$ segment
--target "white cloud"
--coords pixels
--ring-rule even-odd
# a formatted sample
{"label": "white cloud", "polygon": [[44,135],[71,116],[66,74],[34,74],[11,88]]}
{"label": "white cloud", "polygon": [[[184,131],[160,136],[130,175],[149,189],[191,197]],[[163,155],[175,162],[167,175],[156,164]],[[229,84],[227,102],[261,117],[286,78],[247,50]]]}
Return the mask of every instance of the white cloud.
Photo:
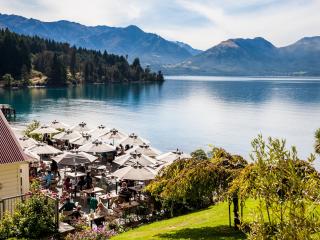
{"label": "white cloud", "polygon": [[0,0],[0,12],[5,13],[12,13],[24,16],[31,17],[46,21],[52,21],[64,19],[78,22],[88,25],[126,26],[134,23],[146,31],[157,33],[166,38],[186,42],[197,48],[206,49],[228,38],[263,36],[279,47],[293,42],[304,36],[319,35],[320,17],[318,17],[320,10],[320,0],[236,0],[203,0],[199,1],[183,0],[164,0],[160,1],[152,0],[145,1],[141,0],[120,0],[114,1],[108,0],[19,0]]}

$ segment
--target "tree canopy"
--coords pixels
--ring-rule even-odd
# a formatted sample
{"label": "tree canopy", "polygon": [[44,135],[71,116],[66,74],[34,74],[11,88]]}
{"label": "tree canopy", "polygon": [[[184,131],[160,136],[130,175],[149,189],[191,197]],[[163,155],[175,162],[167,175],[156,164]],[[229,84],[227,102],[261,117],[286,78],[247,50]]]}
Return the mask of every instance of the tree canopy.
{"label": "tree canopy", "polygon": [[311,239],[312,234],[319,231],[320,223],[320,216],[317,209],[319,204],[320,190],[319,191],[320,178],[318,172],[313,168],[312,163],[315,158],[312,154],[307,160],[300,160],[294,147],[287,149],[285,144],[285,140],[270,138],[266,142],[261,135],[252,141],[253,152],[251,156],[253,163],[247,166],[238,176],[233,182],[230,192],[238,194],[239,198],[243,199],[252,198],[257,199],[259,203],[258,211],[255,215],[255,221],[249,224],[250,228],[249,239]]}
{"label": "tree canopy", "polygon": [[156,178],[146,189],[156,200],[160,201],[164,209],[170,210],[171,214],[172,215],[182,209],[198,209],[211,204],[214,200],[218,200],[227,197],[226,193],[235,173],[239,172],[241,168],[238,164],[240,160],[244,166],[246,162],[244,159],[236,155],[232,155],[220,148],[212,148],[212,153],[213,157],[210,159],[204,159],[204,150],[198,150],[192,153],[192,159],[184,159],[178,160],[165,168],[160,172]]}
{"label": "tree canopy", "polygon": [[[49,85],[64,85],[68,82],[79,83],[79,82],[88,83],[126,82],[141,81],[139,82],[163,81],[163,76],[161,72],[156,73],[151,71],[148,67],[144,69],[140,64],[138,57],[130,64],[125,57],[98,51],[81,48],[72,47],[66,43],[61,43],[46,39],[21,35],[11,32],[7,29],[0,31],[0,77],[6,74],[10,74],[15,79],[19,79],[24,80],[33,69],[47,75]],[[20,83],[23,84],[29,84],[25,81]]]}

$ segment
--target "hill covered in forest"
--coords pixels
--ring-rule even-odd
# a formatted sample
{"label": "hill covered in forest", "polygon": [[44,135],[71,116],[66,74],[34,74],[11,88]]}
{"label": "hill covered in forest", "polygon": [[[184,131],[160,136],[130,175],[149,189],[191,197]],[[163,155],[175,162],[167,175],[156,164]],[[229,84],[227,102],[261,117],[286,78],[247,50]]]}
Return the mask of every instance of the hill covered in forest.
{"label": "hill covered in forest", "polygon": [[90,50],[82,48],[72,47],[67,43],[62,43],[34,36],[35,37],[21,35],[11,32],[8,29],[0,30],[0,76],[7,86],[27,86],[34,83],[33,79],[40,79],[42,85],[57,86],[61,86],[69,84],[88,83],[130,82],[146,82],[163,81],[163,76],[161,72],[156,73],[147,68],[142,67],[138,58],[135,58],[131,64],[127,61],[126,57],[95,50]]}
{"label": "hill covered in forest", "polygon": [[154,69],[163,64],[171,64],[180,62],[200,52],[199,50],[194,49],[190,46],[184,43],[176,42],[167,40],[156,34],[146,32],[134,25],[123,27],[99,26],[87,26],[74,22],[63,20],[51,22],[46,22],[31,18],[27,18],[16,15],[0,14],[0,28],[7,28],[11,31],[30,36],[39,36],[46,39],[50,39],[61,42],[65,42],[78,47],[103,51],[105,50],[109,53],[126,56],[127,55],[129,61],[133,61],[138,56],[143,66],[149,65]]}

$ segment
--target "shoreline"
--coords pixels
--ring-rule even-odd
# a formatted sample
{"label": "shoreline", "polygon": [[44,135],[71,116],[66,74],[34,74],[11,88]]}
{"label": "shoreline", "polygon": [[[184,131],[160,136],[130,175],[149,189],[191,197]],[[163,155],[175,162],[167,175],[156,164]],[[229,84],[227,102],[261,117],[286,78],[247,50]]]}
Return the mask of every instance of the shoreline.
{"label": "shoreline", "polygon": [[5,86],[2,84],[0,84],[0,89],[14,90],[23,89],[28,89],[47,88],[65,88],[81,86],[90,85],[101,85],[120,84],[146,84],[163,83],[165,80],[161,81],[124,81],[126,82],[115,81],[103,83],[99,82],[93,83],[79,83],[75,84],[57,85],[35,85],[19,86],[9,87]]}

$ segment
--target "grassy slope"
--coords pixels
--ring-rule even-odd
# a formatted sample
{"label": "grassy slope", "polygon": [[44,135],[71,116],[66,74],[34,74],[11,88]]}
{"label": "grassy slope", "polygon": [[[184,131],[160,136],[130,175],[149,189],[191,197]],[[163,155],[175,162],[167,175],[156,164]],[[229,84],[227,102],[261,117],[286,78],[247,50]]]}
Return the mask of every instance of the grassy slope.
{"label": "grassy slope", "polygon": [[[171,219],[161,221],[142,226],[124,233],[112,238],[114,240],[128,239],[132,240],[137,239],[200,239],[204,240],[211,239],[224,239],[228,240],[245,239],[245,235],[240,232],[234,231],[233,228],[229,228],[228,208],[228,204],[224,202],[204,210],[173,218]],[[248,212],[256,205],[253,201],[247,201],[244,211],[244,216],[249,216]]]}

